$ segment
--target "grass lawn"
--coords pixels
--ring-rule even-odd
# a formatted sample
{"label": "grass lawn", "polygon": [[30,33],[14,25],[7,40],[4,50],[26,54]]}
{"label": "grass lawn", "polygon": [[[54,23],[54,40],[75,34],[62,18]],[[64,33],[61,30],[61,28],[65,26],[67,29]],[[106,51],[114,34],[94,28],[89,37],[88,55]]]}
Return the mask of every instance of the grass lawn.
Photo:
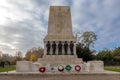
{"label": "grass lawn", "polygon": [[0,72],[5,72],[9,71],[16,70],[16,67],[12,66],[8,67],[2,68],[0,68]]}
{"label": "grass lawn", "polygon": [[120,67],[106,67],[103,69],[110,71],[120,72]]}

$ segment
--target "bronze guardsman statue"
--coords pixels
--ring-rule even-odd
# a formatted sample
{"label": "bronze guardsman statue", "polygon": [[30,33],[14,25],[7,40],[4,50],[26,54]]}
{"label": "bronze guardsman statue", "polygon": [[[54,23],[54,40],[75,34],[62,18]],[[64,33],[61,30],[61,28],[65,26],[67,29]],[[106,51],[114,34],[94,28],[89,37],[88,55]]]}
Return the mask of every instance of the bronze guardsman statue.
{"label": "bronze guardsman statue", "polygon": [[50,50],[51,46],[49,40],[46,45],[47,49],[47,55],[50,55],[49,52],[50,54]]}
{"label": "bronze guardsman statue", "polygon": [[52,48],[53,55],[55,55],[56,49],[56,45],[55,41],[53,41]]}
{"label": "bronze guardsman statue", "polygon": [[62,45],[61,41],[59,41],[58,46],[58,55],[62,55]]}
{"label": "bronze guardsman statue", "polygon": [[66,40],[64,44],[64,50],[66,56],[68,52],[68,44]]}
{"label": "bronze guardsman statue", "polygon": [[70,47],[69,45],[70,49],[71,55],[75,54],[73,52],[74,45],[72,40],[70,43]]}

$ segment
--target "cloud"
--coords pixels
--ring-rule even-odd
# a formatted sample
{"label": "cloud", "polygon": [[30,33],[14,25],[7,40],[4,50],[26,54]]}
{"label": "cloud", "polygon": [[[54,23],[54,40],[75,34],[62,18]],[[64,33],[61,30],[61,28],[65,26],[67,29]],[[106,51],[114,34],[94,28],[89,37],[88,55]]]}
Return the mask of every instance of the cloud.
{"label": "cloud", "polygon": [[[111,1],[107,0],[78,0],[79,1],[74,1],[72,5],[72,8],[73,12],[72,10],[73,26],[75,31],[79,31],[78,30],[82,32],[87,31],[93,31],[97,34],[98,38],[97,43],[96,41],[95,47],[97,50],[105,48],[111,48],[110,44],[112,45],[116,43],[120,42],[119,38],[119,34],[120,26],[119,28],[120,23],[119,25],[120,17],[120,12],[118,8],[120,7],[119,5],[120,1],[118,0]],[[120,44],[118,44],[111,47],[115,48],[113,47],[116,46],[120,45]]]}
{"label": "cloud", "polygon": [[[0,8],[1,8],[0,12],[5,12],[0,17],[3,16],[5,17],[3,17],[5,21],[2,23],[0,23],[0,32],[1,30],[0,36],[1,40],[0,41],[0,45],[1,49],[5,52],[12,53],[12,54],[16,52],[18,50],[20,50],[24,52],[28,49],[29,49],[36,46],[42,46],[43,48],[43,39],[45,35],[47,30],[46,29],[47,24],[44,24],[48,21],[44,20],[45,17],[44,16],[43,18],[44,14],[43,12],[47,9],[44,8],[46,7],[41,4],[37,5],[36,4],[38,3],[30,0],[25,0],[20,1],[12,0],[11,1],[7,0],[2,2],[5,4],[0,4]],[[41,9],[42,5],[44,7],[42,8]],[[0,20],[1,22],[2,20],[2,19]],[[27,6],[26,4],[27,2]],[[43,2],[44,4],[44,1]]]}
{"label": "cloud", "polygon": [[49,8],[51,5],[54,6],[70,6],[71,8],[72,22],[73,28],[73,32],[77,32],[94,31],[99,39],[96,41],[95,48],[96,50],[100,50],[104,48],[110,48],[110,49],[120,45],[119,33],[120,29],[120,13],[119,9],[120,5],[119,6],[120,2],[119,0],[111,0],[113,1],[105,0],[18,0],[20,1],[12,0],[2,0],[0,4],[0,14],[1,12],[0,19],[0,49],[4,51],[12,54],[16,52],[18,50],[20,50],[25,53],[27,49],[29,49],[36,46],[44,46],[43,41],[44,38],[47,33],[48,22],[49,12]]}

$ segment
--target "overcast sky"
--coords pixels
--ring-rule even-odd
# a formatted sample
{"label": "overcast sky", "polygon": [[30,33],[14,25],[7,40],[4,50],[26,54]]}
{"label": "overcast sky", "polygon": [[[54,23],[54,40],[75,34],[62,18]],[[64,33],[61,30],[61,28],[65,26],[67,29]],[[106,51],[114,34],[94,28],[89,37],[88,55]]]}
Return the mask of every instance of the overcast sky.
{"label": "overcast sky", "polygon": [[52,6],[70,6],[71,8],[72,20],[73,32],[79,32],[92,31],[96,33],[98,39],[97,40],[95,44],[95,50],[99,51],[100,50],[107,48],[108,49],[113,49],[116,47],[120,46],[120,0],[0,0],[0,51],[2,51],[4,53],[8,53],[14,55],[16,51],[21,50],[24,54],[28,48],[29,49],[33,47],[42,46],[43,48],[43,40],[46,34],[47,34],[49,7]]}

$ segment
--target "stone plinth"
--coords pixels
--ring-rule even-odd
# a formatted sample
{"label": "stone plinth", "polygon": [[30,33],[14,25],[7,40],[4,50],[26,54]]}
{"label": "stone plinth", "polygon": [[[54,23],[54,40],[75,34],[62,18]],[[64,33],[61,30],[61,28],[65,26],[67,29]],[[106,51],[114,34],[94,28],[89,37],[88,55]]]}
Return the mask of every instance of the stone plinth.
{"label": "stone plinth", "polygon": [[[81,58],[79,59],[75,57],[77,56],[72,56],[68,55],[64,57],[62,57],[63,55],[58,56],[52,55],[50,55],[43,58],[39,58],[38,61],[33,63],[29,61],[18,61],[17,64],[17,70],[15,71],[20,72],[39,72],[39,68],[42,67],[46,67],[46,72],[44,73],[49,73],[49,71],[52,75],[53,74],[53,71],[51,69],[53,66],[55,70],[54,70],[55,72],[54,73],[61,73],[57,70],[60,65],[62,65],[65,69],[66,65],[70,65],[72,68],[73,69],[69,72],[70,74],[72,73],[76,73],[75,68],[76,64],[77,65],[81,66],[81,70],[78,72],[77,73],[85,72],[104,72],[104,68],[103,61],[89,61],[88,63],[84,63]],[[68,73],[67,71],[62,72],[64,73]],[[52,57],[48,57],[50,56],[51,56]]]}
{"label": "stone plinth", "polygon": [[39,63],[50,64],[58,65],[63,64],[81,64],[79,63],[83,62],[81,58],[79,59],[78,60],[77,56],[73,55],[75,56],[71,55],[47,55],[42,58],[39,58],[38,61]]}
{"label": "stone plinth", "polygon": [[32,63],[33,62],[27,61],[17,61],[16,71],[19,72],[31,72],[32,70],[32,65],[31,67]]}
{"label": "stone plinth", "polygon": [[98,72],[101,71],[99,72],[104,71],[104,65],[103,61],[88,61],[88,66],[90,71],[97,72]]}

